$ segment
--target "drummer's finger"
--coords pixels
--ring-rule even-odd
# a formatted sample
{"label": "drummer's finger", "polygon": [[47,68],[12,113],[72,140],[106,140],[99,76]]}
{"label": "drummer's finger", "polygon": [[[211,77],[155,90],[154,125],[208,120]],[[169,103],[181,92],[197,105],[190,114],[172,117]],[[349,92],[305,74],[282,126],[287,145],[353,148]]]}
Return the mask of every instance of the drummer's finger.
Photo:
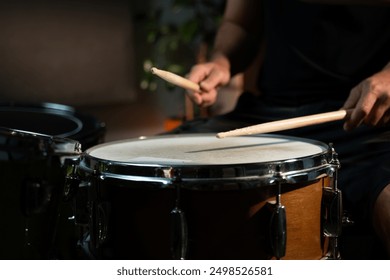
{"label": "drummer's finger", "polygon": [[385,117],[385,116],[390,107],[390,100],[385,96],[387,95],[383,95],[381,99],[381,97],[377,98],[377,99],[373,107],[367,116],[364,121],[365,124],[373,126],[377,125],[381,123],[386,123],[387,121],[382,119]]}
{"label": "drummer's finger", "polygon": [[194,65],[191,69],[191,70],[186,76],[186,78],[198,84],[205,79],[206,79],[209,74],[209,73],[211,70],[211,66],[210,66],[207,64],[197,64],[199,65]]}
{"label": "drummer's finger", "polygon": [[229,76],[225,73],[221,71],[215,71],[215,70],[210,72],[208,76],[199,83],[200,86],[202,90],[206,92],[210,92],[215,90],[220,86],[226,85],[229,81]]}
{"label": "drummer's finger", "polygon": [[359,84],[359,85],[353,88],[350,93],[348,97],[343,106],[344,109],[350,109],[355,108],[356,104],[357,104],[360,97],[361,91],[361,84]]}
{"label": "drummer's finger", "polygon": [[367,94],[362,94],[354,110],[353,110],[349,119],[347,122],[347,129],[352,129],[357,127],[364,122],[366,117],[369,115],[373,108],[377,100],[376,94],[374,92],[370,92]]}
{"label": "drummer's finger", "polygon": [[213,105],[216,101],[217,97],[217,93],[218,94],[216,89],[214,89],[208,92],[202,92],[201,95],[202,101],[200,105],[202,107],[207,107]]}
{"label": "drummer's finger", "polygon": [[[343,106],[343,109],[354,109],[356,106],[359,100],[361,92],[361,86],[359,83],[359,85],[353,88],[350,93],[348,97]],[[353,128],[351,122],[351,114],[348,114],[344,123],[344,130],[346,130],[347,131],[352,129]]]}
{"label": "drummer's finger", "polygon": [[187,94],[187,95],[195,104],[200,105],[203,103],[203,99],[201,93],[199,92],[188,91]]}

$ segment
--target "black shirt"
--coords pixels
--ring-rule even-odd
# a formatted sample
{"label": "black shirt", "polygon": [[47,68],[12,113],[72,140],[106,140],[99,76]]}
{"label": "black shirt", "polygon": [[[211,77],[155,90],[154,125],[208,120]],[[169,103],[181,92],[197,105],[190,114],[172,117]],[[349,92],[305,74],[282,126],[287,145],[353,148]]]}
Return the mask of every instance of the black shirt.
{"label": "black shirt", "polygon": [[330,5],[309,4],[294,0],[264,0],[266,53],[259,79],[259,87],[264,98],[289,105],[320,102],[329,99],[345,101],[351,89],[364,79],[381,70],[390,60],[390,9],[382,7]]}

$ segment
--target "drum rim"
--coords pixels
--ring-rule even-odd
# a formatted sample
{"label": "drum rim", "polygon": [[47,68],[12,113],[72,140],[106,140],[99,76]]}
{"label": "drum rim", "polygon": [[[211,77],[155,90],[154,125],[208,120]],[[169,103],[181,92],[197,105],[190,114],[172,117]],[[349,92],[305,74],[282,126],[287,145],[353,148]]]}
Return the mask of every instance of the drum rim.
{"label": "drum rim", "polygon": [[[36,103],[10,102],[0,102],[0,111],[17,111],[30,112],[46,113],[55,115],[67,118],[74,122],[77,126],[74,130],[70,131],[57,135],[52,136],[78,140],[82,138],[88,137],[89,135],[94,134],[100,131],[105,130],[105,123],[90,115],[83,114],[77,111],[74,107],[67,105],[57,103],[49,102]],[[21,130],[17,128],[13,128],[9,127],[9,128],[19,130]]]}
{"label": "drum rim", "polygon": [[[3,151],[7,151],[8,148],[13,151],[20,151],[29,150],[38,155],[46,156],[46,154],[69,155],[81,155],[81,144],[76,140],[44,134],[21,130],[4,127],[0,127],[0,139],[3,138],[0,144],[0,149]],[[7,144],[7,140],[12,140],[12,146]]]}
{"label": "drum rim", "polygon": [[[153,164],[124,162],[97,158],[89,154],[95,149],[114,144],[132,141],[141,141],[147,139],[181,137],[195,137],[215,135],[210,133],[202,134],[197,134],[160,135],[156,136],[134,138],[103,143],[92,147],[83,152],[80,160],[79,169],[83,177],[89,177],[91,174],[105,180],[110,179],[121,181],[135,181],[139,183],[156,183],[158,188],[170,186],[179,180],[181,184],[202,185],[207,182],[219,182],[223,181],[236,182],[240,181],[251,184],[273,184],[281,178],[284,182],[294,183],[315,180],[320,177],[326,176],[332,159],[332,153],[330,146],[320,141],[310,139],[273,134],[267,134],[266,137],[275,137],[300,141],[321,146],[324,150],[322,152],[307,156],[291,159],[257,163],[229,164],[206,165],[202,166],[196,165],[163,164],[159,163]],[[249,137],[256,137],[254,134]]]}

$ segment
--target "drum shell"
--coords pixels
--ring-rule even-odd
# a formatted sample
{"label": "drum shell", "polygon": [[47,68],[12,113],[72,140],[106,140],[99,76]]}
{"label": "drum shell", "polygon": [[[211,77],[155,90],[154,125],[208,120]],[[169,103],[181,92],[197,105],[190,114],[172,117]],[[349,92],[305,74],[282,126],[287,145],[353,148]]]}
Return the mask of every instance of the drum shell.
{"label": "drum shell", "polygon": [[[88,248],[97,259],[172,259],[171,248],[171,211],[176,206],[177,192],[176,188],[155,188],[147,189],[137,182],[127,182],[110,178],[102,180],[90,177],[90,185],[87,189],[88,195],[88,206],[91,241]],[[180,189],[180,209],[185,213],[188,226],[188,259],[272,259],[269,237],[270,231],[269,224],[277,191],[276,185],[265,185],[252,188],[218,191],[193,190],[186,188]],[[324,246],[325,237],[322,233],[321,214],[322,192],[323,187],[328,185],[329,179],[324,177],[315,181],[297,184],[282,184],[282,202],[287,212],[287,249],[285,259],[319,259],[323,257],[326,250]]]}

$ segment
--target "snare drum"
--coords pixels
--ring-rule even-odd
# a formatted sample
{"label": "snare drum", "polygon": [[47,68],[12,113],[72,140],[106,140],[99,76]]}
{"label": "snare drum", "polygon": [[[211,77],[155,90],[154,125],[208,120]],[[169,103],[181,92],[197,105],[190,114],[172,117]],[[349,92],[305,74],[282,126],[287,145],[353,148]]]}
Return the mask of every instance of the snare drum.
{"label": "snare drum", "polygon": [[80,143],[74,140],[63,138],[58,138],[46,135],[24,131],[5,128],[0,128],[0,168],[1,172],[0,183],[0,209],[1,213],[0,232],[0,259],[43,259],[56,258],[56,232],[58,228],[60,202],[64,197],[64,188],[65,174],[62,166],[66,158],[79,157],[81,152]]}
{"label": "snare drum", "polygon": [[89,214],[89,234],[85,241],[91,256],[102,259],[319,259],[329,256],[329,238],[338,238],[340,223],[340,194],[336,186],[337,162],[336,154],[330,146],[311,140],[274,135],[246,136],[218,139],[214,135],[198,134],[194,135],[160,136],[113,142],[92,147],[83,153],[78,167],[81,180],[87,183],[86,210]]}

